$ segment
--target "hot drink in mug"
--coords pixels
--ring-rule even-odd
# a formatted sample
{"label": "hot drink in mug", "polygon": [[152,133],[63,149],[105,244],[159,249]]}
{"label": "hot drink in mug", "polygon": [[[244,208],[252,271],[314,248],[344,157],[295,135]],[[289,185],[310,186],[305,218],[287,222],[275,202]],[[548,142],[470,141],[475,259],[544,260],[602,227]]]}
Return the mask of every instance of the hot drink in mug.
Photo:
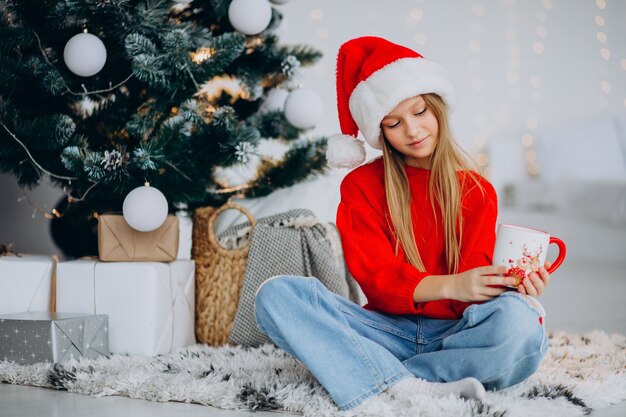
{"label": "hot drink in mug", "polygon": [[547,268],[548,273],[552,273],[560,266],[564,259],[566,254],[566,246],[562,240],[543,231],[535,229],[520,226],[505,224],[499,224],[498,227],[493,259],[493,265],[505,266],[509,268],[506,275],[516,277],[515,287],[532,272],[538,273],[539,268],[544,266],[549,245],[554,243],[558,246],[559,250],[558,256],[549,268]]}

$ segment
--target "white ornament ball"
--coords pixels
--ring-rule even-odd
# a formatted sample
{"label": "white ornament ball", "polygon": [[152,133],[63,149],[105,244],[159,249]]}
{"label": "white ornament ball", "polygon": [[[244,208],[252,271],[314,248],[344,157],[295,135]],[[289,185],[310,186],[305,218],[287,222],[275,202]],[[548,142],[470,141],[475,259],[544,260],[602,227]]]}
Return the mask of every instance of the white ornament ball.
{"label": "white ornament ball", "polygon": [[284,110],[285,103],[289,93],[286,89],[280,88],[274,88],[269,91],[265,99],[261,105],[259,109],[260,112],[280,111]]}
{"label": "white ornament ball", "polygon": [[84,77],[88,77],[96,74],[104,67],[107,56],[107,52],[104,43],[95,35],[88,33],[81,33],[72,37],[66,44],[64,50],[64,61],[69,70],[78,75]]}
{"label": "white ornament ball", "polygon": [[228,13],[230,22],[235,29],[247,35],[255,35],[261,32],[267,28],[271,20],[272,14],[271,6],[267,0],[233,0],[229,6]]}
{"label": "white ornament ball", "polygon": [[270,2],[274,4],[281,5],[285,4],[290,1],[288,0],[270,0]]}
{"label": "white ornament ball", "polygon": [[285,103],[284,110],[285,116],[289,123],[298,128],[303,129],[312,128],[318,123],[321,118],[323,110],[323,106],[322,101],[318,94],[314,91],[306,88],[300,88],[290,93],[287,98]]}
{"label": "white ornament ball", "polygon": [[166,199],[162,192],[155,188],[148,185],[145,185],[134,189],[128,194],[124,200],[122,210],[124,218],[130,227],[136,230],[143,232],[153,231],[162,225],[168,214],[168,204]]}

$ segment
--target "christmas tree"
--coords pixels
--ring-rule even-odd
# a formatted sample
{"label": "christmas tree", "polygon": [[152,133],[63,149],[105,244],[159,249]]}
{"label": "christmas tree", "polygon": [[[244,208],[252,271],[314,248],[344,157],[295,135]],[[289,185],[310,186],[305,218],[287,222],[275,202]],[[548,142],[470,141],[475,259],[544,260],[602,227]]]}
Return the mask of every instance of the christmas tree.
{"label": "christmas tree", "polygon": [[[272,104],[268,97],[279,97],[296,88],[298,67],[314,64],[321,54],[310,46],[281,46],[275,31],[283,16],[265,0],[207,0],[203,1],[113,0],[11,0],[0,2],[0,172],[14,174],[22,186],[31,187],[46,179],[63,188],[67,196],[50,215],[54,224],[73,224],[83,234],[88,220],[93,230],[94,214],[120,210],[126,194],[146,181],[163,192],[172,210],[222,204],[233,195],[252,197],[266,195],[279,188],[289,186],[324,171],[325,138],[300,138],[311,122],[289,122],[281,106]],[[283,143],[285,151],[282,155],[266,156],[259,149],[271,142]],[[299,100],[292,112],[308,113]],[[236,174],[244,168],[248,177]]]}

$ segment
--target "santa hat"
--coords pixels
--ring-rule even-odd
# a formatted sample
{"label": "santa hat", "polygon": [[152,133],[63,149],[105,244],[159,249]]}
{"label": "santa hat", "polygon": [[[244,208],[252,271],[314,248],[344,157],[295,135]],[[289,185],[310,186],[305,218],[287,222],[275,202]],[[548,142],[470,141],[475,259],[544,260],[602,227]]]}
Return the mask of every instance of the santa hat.
{"label": "santa hat", "polygon": [[361,132],[367,143],[376,149],[382,149],[382,141],[380,125],[383,118],[399,103],[408,98],[422,94],[435,93],[442,97],[449,109],[454,105],[454,90],[443,67],[422,57],[418,52],[378,37],[360,37],[344,43],[338,51],[336,79],[338,114],[342,134],[336,134],[329,138],[327,152],[327,163],[335,167],[353,168],[361,164],[365,158],[365,149],[362,141],[356,139],[357,133]]}

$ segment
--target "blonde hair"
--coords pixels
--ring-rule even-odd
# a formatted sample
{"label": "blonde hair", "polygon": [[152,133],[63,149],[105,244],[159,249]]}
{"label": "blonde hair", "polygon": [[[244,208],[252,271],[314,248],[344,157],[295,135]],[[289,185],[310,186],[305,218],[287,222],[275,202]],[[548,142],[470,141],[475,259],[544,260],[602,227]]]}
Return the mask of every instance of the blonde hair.
{"label": "blonde hair", "polygon": [[[471,172],[469,176],[479,188],[483,189],[474,170],[470,169],[469,157],[457,144],[452,136],[447,115],[447,109],[443,100],[437,94],[425,94],[421,96],[436,118],[439,126],[439,136],[430,160],[430,169],[429,194],[434,214],[437,210],[435,203],[438,204],[443,221],[446,259],[449,273],[457,273],[459,268],[463,223],[461,208],[462,193],[466,189],[465,184],[460,182],[456,171],[461,170]],[[425,268],[416,245],[411,212],[411,194],[404,166],[404,159],[402,154],[392,147],[383,135],[383,151],[385,186],[388,207],[396,239],[396,255],[398,251],[398,244],[402,247],[408,262],[424,273]]]}

